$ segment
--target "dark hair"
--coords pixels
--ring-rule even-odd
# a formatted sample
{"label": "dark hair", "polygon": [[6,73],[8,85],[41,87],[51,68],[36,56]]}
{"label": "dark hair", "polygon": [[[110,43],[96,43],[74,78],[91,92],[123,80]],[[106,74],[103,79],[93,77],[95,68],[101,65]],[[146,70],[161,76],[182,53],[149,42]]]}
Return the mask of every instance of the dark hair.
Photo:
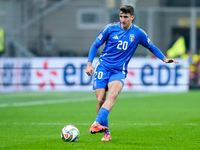
{"label": "dark hair", "polygon": [[130,5],[125,5],[121,7],[120,8],[119,10],[126,14],[129,13],[130,15],[134,15],[134,8]]}

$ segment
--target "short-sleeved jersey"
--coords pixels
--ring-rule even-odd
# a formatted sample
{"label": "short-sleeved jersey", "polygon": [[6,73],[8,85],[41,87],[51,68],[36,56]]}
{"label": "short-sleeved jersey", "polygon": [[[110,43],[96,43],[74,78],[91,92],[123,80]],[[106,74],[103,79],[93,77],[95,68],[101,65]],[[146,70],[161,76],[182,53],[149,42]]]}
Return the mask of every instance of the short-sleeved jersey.
{"label": "short-sleeved jersey", "polygon": [[[147,48],[155,54],[158,58],[162,59],[165,57],[164,56],[160,50],[152,44],[152,43],[145,32],[134,24],[127,30],[122,29],[120,26],[120,22],[115,22],[117,23],[108,24],[98,35],[93,45],[97,45],[96,48],[100,47],[101,45],[105,43],[105,46],[103,50],[99,59],[99,63],[105,68],[113,72],[118,71],[124,71],[124,73],[126,73],[128,64],[138,45],[139,44],[140,44]],[[94,55],[89,54],[88,61],[93,61],[94,57]],[[92,51],[92,47],[91,50],[89,51]]]}

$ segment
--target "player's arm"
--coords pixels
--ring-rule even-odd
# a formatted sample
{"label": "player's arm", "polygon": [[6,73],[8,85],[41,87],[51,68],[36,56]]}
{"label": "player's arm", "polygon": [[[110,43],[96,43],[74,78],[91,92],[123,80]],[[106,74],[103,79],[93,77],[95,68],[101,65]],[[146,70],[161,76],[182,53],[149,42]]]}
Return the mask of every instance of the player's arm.
{"label": "player's arm", "polygon": [[162,50],[160,50],[155,46],[151,43],[149,50],[157,57],[159,58],[166,63],[170,63],[174,62],[175,64],[180,63],[174,59],[170,58],[166,58],[162,52],[160,51]]}
{"label": "player's arm", "polygon": [[160,49],[159,49],[155,46],[154,45],[150,40],[146,34],[145,32],[140,33],[142,34],[140,42],[140,44],[149,49],[156,57],[160,59],[166,63],[170,63],[174,62],[176,64],[179,62],[174,59],[170,58],[166,58],[165,56]]}
{"label": "player's arm", "polygon": [[86,70],[86,74],[89,76],[93,74],[94,74],[94,70],[92,66],[92,63],[96,55],[97,51],[100,46],[96,40],[91,47],[89,54],[88,59]]}
{"label": "player's arm", "polygon": [[106,40],[108,35],[108,31],[110,30],[107,30],[108,26],[108,24],[98,35],[96,38],[96,39],[92,46],[91,46],[89,54],[88,59],[86,70],[86,74],[89,76],[93,74],[94,74],[94,70],[92,66],[92,63],[96,55],[98,49]]}

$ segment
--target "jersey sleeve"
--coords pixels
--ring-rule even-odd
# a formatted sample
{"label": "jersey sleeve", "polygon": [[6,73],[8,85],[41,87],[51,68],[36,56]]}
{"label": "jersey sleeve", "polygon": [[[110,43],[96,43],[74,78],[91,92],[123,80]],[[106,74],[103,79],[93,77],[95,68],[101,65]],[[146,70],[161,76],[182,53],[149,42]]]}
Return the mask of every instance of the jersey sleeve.
{"label": "jersey sleeve", "polygon": [[106,40],[107,40],[108,36],[109,29],[109,25],[108,25],[97,35],[96,39],[92,45],[90,49],[89,55],[88,57],[88,61],[93,62],[94,59],[96,55],[98,48],[102,45],[103,45]]}
{"label": "jersey sleeve", "polygon": [[155,56],[162,60],[163,60],[163,59],[165,56],[160,49],[159,49],[155,46],[154,45],[150,40],[146,33],[145,32],[141,30],[141,33],[140,38],[141,36],[140,40],[140,44],[151,51]]}

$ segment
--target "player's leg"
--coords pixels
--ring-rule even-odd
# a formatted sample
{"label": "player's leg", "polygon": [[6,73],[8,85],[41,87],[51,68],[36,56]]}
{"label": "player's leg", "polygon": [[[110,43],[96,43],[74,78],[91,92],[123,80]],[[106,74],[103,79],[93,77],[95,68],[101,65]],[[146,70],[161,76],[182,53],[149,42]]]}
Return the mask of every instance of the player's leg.
{"label": "player's leg", "polygon": [[[120,81],[113,81],[109,83],[108,86],[108,95],[106,100],[102,107],[102,108],[106,108],[105,109],[109,110],[109,112],[111,111],[114,105],[116,99],[119,93],[120,93],[123,86],[123,82],[122,84]],[[102,137],[101,141],[109,141],[111,140],[111,136],[110,132],[106,131],[104,134],[103,139]],[[108,122],[108,117],[107,119],[107,124]]]}
{"label": "player's leg", "polygon": [[[106,97],[106,89],[95,89],[96,96],[97,102],[97,116],[98,114],[98,113],[101,107],[105,101]],[[109,128],[108,125],[108,121],[107,119],[104,123],[103,121],[101,125],[105,126]],[[109,133],[110,132],[109,129],[104,133]]]}
{"label": "player's leg", "polygon": [[[123,87],[124,83],[124,80],[126,76],[127,75],[122,72],[118,72],[117,74],[112,74],[109,79],[108,88],[108,95],[106,100],[101,109],[105,110],[109,110],[110,113],[111,110],[114,105],[116,99],[118,95],[121,91]],[[106,131],[103,138],[102,137],[101,141],[110,141],[111,139],[111,137],[110,132]],[[105,112],[103,116],[102,114],[102,118],[106,116],[106,114]],[[108,118],[106,118],[107,122],[105,123],[108,123]],[[102,124],[105,126],[107,125]],[[106,106],[110,106],[108,107]],[[105,108],[107,107],[107,109]]]}
{"label": "player's leg", "polygon": [[[93,134],[95,133],[102,132],[107,132],[105,133],[109,132],[108,127],[108,120],[102,121],[104,120],[97,120],[97,118],[91,127],[89,131],[89,132]],[[101,88],[97,88],[96,90],[95,88],[95,92],[97,101],[97,114],[98,114],[101,107],[105,101],[106,97],[106,89]]]}
{"label": "player's leg", "polygon": [[[104,132],[103,130],[107,131],[108,128],[105,128],[105,126],[100,126],[102,123],[108,120],[108,117],[109,113],[112,109],[114,105],[116,99],[118,95],[121,91],[123,87],[124,83],[123,81],[124,81],[126,75],[121,72],[118,72],[120,73],[110,75],[108,86],[108,95],[106,100],[100,109],[96,119],[95,121],[98,123],[95,127],[92,126],[89,131],[92,133]],[[95,130],[96,127],[99,130]]]}
{"label": "player's leg", "polygon": [[[104,103],[106,95],[106,89],[105,91],[108,82],[109,76],[110,73],[102,67],[99,64],[96,68],[94,76],[94,80],[93,89],[95,90],[97,101],[97,111],[99,116],[99,112],[102,104]],[[100,120],[96,118],[96,119],[92,126],[90,127],[89,132],[93,134],[96,133],[100,132],[104,132],[108,130],[108,127],[102,125],[102,123],[106,121],[107,120]]]}
{"label": "player's leg", "polygon": [[[97,102],[97,115],[101,107],[105,101],[106,97],[106,89],[95,89],[95,91]],[[105,133],[104,131],[104,135],[102,139],[100,140],[103,141],[110,141],[111,139],[110,131],[109,128],[108,123],[108,118],[104,123],[103,121],[101,125],[104,126],[106,126],[108,129]]]}
{"label": "player's leg", "polygon": [[102,88],[97,88],[99,89],[95,89],[96,98],[97,102],[97,115],[101,107],[105,101],[106,97],[106,89]]}
{"label": "player's leg", "polygon": [[121,91],[123,87],[123,83],[120,81],[111,81],[113,82],[109,82],[108,85],[108,91],[107,98],[103,105],[101,106],[106,109],[110,112],[112,109],[114,105],[115,101],[117,97]]}
{"label": "player's leg", "polygon": [[104,108],[108,110],[109,111],[111,111],[114,105],[115,101],[117,97],[121,91],[123,87],[125,78],[126,78],[126,73],[122,72],[119,71],[119,72],[112,74],[111,75],[108,82],[108,92],[106,102],[101,106]]}
{"label": "player's leg", "polygon": [[106,101],[104,103],[100,109],[96,119],[95,122],[100,123],[98,124],[93,124],[90,129],[89,132],[94,133],[103,132],[105,132],[109,129],[105,126],[101,126],[104,121],[105,123],[108,119],[109,112],[111,111],[114,105],[116,99],[118,95],[121,91],[123,87],[123,83],[120,81],[113,81],[108,84],[108,93]]}

